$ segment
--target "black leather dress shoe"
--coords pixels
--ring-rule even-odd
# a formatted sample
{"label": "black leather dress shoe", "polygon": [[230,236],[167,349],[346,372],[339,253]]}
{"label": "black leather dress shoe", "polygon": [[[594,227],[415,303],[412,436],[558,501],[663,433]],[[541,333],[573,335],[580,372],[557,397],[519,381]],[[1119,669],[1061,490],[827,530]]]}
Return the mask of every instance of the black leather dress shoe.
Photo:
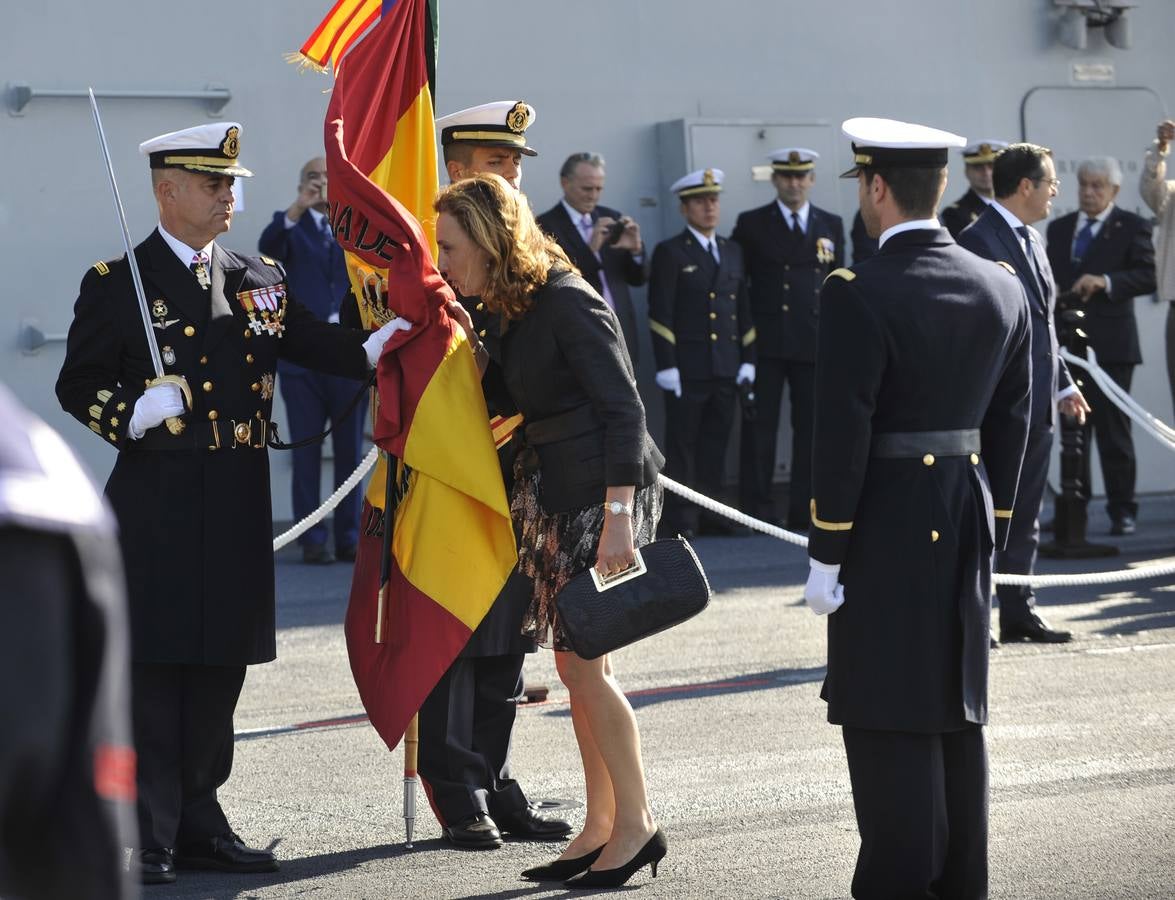
{"label": "black leather dress shoe", "polygon": [[324,546],[318,545],[307,545],[302,548],[302,555],[303,563],[314,565],[324,565],[333,563],[335,559],[333,552]]}
{"label": "black leather dress shoe", "polygon": [[176,872],[172,852],[169,848],[148,848],[140,851],[139,861],[140,881],[144,884],[159,884],[174,883],[176,879]]}
{"label": "black leather dress shoe", "polygon": [[521,810],[499,815],[496,819],[499,829],[514,836],[540,840],[564,840],[572,830],[570,823],[560,819],[545,817],[529,806]]}
{"label": "black leather dress shoe", "polygon": [[490,849],[500,847],[503,842],[498,827],[488,814],[482,813],[465,819],[453,825],[443,827],[444,837],[456,846],[474,849]]}
{"label": "black leather dress shoe", "polygon": [[1136,526],[1134,518],[1128,515],[1123,515],[1113,519],[1109,533],[1113,536],[1123,536],[1135,534]]}
{"label": "black leather dress shoe", "polygon": [[248,847],[237,835],[231,833],[176,847],[175,864],[177,868],[211,870],[244,873],[261,873],[277,871],[280,866],[271,851]]}
{"label": "black leather dress shoe", "polygon": [[1032,642],[1057,644],[1071,642],[1071,632],[1052,629],[1039,615],[1031,614],[1028,619],[1013,625],[1001,626],[1000,643],[1025,642]]}

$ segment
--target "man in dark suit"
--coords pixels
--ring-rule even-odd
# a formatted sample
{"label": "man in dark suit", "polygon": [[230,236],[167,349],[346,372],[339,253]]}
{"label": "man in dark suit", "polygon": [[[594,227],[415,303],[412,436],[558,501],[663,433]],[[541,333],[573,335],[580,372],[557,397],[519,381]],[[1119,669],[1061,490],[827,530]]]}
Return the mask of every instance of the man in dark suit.
{"label": "man in dark suit", "polygon": [[[105,490],[118,521],[128,592],[132,645],[132,717],[137,756],[138,874],[145,883],[174,882],[177,867],[243,872],[272,872],[279,866],[271,851],[247,847],[232,829],[215,795],[232,772],[233,713],[248,666],[275,658],[275,606],[268,445],[275,368],[279,357],[361,381],[367,376],[388,337],[406,323],[397,318],[373,334],[320,322],[290,295],[281,264],[269,257],[244,257],[215,244],[215,237],[230,228],[234,207],[232,180],[252,174],[239,163],[240,125],[222,121],[163,135],[139,145],[149,160],[160,224],[135,250],[151,322],[147,330],[127,258],[94,264],[82,281],[56,391],[62,407],[119,452]],[[155,335],[164,376],[158,378],[145,332]]]}
{"label": "man in dark suit", "polygon": [[851,888],[855,898],[931,897],[978,898],[987,897],[988,771],[983,729],[987,716],[991,552],[1004,541],[1026,440],[1030,386],[1030,337],[1027,308],[1014,274],[959,248],[934,216],[946,184],[947,147],[965,143],[947,132],[888,120],[855,119],[842,126],[853,143],[862,214],[880,252],[862,264],[833,272],[824,286],[817,360],[810,569],[804,597],[815,613],[828,615],[828,669],[822,693],[830,720],[842,729],[861,844]]}
{"label": "man in dark suit", "polygon": [[[1105,157],[1085,160],[1078,169],[1079,210],[1055,220],[1047,229],[1048,252],[1063,306],[1082,309],[1085,314],[1083,328],[1100,365],[1117,384],[1129,392],[1134,367],[1142,362],[1133,299],[1156,290],[1155,256],[1150,222],[1113,204],[1121,185],[1121,169],[1116,159]],[[1129,418],[1104,395],[1091,379],[1086,379],[1085,390],[1094,411],[1085,424],[1085,491],[1091,491],[1089,437],[1091,428],[1096,436],[1113,536],[1134,533],[1138,506],[1135,497],[1136,465]]]}
{"label": "man in dark suit", "polygon": [[[717,234],[723,173],[719,168],[693,171],[670,186],[679,199],[686,226],[682,233],[658,243],[652,255],[649,295],[649,311],[658,386],[664,391],[666,404],[666,475],[712,497],[721,496],[726,448],[734,417],[738,384],[755,382],[755,331],[751,320],[741,246]],[[668,493],[661,527],[666,534],[692,534],[699,528],[698,508]],[[719,518],[704,518],[708,530],[725,533],[733,532]]]}
{"label": "man in dark suit", "polygon": [[967,192],[950,206],[943,209],[940,214],[941,221],[956,240],[963,230],[979,218],[993,199],[993,163],[999,152],[1008,146],[1006,142],[993,140],[972,142],[963,149],[964,171],[970,186]]}
{"label": "man in dark suit", "polygon": [[603,157],[593,153],[581,152],[570,155],[560,169],[560,181],[563,192],[561,201],[537,218],[539,225],[558,242],[584,277],[616,313],[620,321],[630,357],[635,365],[639,355],[636,312],[628,288],[645,284],[644,251],[639,226],[634,220],[615,209],[598,205],[605,183],[605,163]]}
{"label": "man in dark suit", "polygon": [[774,507],[773,489],[780,410],[785,386],[790,386],[792,440],[791,467],[786,528],[806,532],[809,524],[812,400],[820,287],[829,272],[844,265],[844,229],[841,217],[811,205],[808,198],[815,181],[816,151],[792,146],[769,154],[777,197],[768,205],[740,213],[732,237],[743,249],[750,289],[750,305],[756,336],[755,416],[743,418],[740,454],[740,505],[748,514],[779,523]]}
{"label": "man in dark suit", "polygon": [[[996,553],[996,570],[1004,574],[1032,574],[1039,541],[1039,512],[1047,478],[1057,408],[1083,422],[1089,408],[1059,354],[1054,320],[1055,288],[1052,272],[1038,233],[1030,225],[1047,217],[1058,185],[1050,152],[1046,147],[1023,143],[1011,145],[996,158],[993,177],[996,200],[959,237],[960,245],[985,258],[1010,266],[1020,279],[1029,309],[1032,337],[1032,397],[1029,436],[1005,549]],[[999,585],[1000,637],[1004,642],[1024,640],[1060,644],[1070,640],[1070,632],[1052,629],[1034,610],[1035,598],[1031,586]]]}
{"label": "man in dark suit", "polygon": [[[338,323],[340,306],[350,290],[344,254],[332,233],[327,218],[327,175],[325,158],[310,159],[301,169],[297,197],[287,210],[278,210],[259,238],[259,251],[282,262],[292,289],[303,305],[321,320]],[[286,407],[291,443],[317,435],[330,423],[334,462],[334,484],[337,489],[360,463],[367,399],[352,380],[313,371],[281,359],[278,368],[278,384]],[[358,536],[361,493],[357,487],[338,504],[333,515],[334,553],[326,546],[327,526],[323,521],[313,526],[299,538],[304,562],[326,564],[338,559],[354,562]],[[322,442],[318,441],[293,449],[292,504],[295,521],[301,521],[320,505]]]}

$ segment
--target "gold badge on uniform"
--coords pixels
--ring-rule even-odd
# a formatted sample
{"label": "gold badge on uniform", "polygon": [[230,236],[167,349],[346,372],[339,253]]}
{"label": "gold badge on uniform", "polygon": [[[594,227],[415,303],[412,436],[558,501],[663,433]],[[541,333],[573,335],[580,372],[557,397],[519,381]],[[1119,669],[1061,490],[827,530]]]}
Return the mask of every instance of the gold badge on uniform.
{"label": "gold badge on uniform", "polygon": [[287,305],[286,288],[284,282],[273,285],[239,292],[235,295],[248,316],[248,324],[255,334],[260,335],[263,331],[280,338],[284,331],[284,317]]}
{"label": "gold badge on uniform", "polygon": [[175,365],[176,359],[174,349],[170,346],[163,346],[160,350],[162,361],[167,365],[171,366]]}
{"label": "gold badge on uniform", "polygon": [[266,372],[262,376],[260,382],[260,396],[262,400],[267,401],[272,399],[274,392],[274,374]]}
{"label": "gold badge on uniform", "polygon": [[821,263],[827,264],[834,262],[835,252],[835,244],[831,239],[824,237],[819,237],[816,242],[816,250],[817,260]]}
{"label": "gold badge on uniform", "polygon": [[225,157],[231,159],[236,159],[239,154],[239,130],[236,126],[228,128],[224,139],[221,143],[220,148]]}
{"label": "gold badge on uniform", "polygon": [[518,101],[506,116],[506,123],[507,127],[517,134],[521,134],[526,131],[530,123],[530,111],[528,105],[523,101]]}
{"label": "gold badge on uniform", "polygon": [[158,298],[152,302],[152,314],[155,318],[162,319],[166,318],[168,312],[168,308],[164,299],[162,298]]}

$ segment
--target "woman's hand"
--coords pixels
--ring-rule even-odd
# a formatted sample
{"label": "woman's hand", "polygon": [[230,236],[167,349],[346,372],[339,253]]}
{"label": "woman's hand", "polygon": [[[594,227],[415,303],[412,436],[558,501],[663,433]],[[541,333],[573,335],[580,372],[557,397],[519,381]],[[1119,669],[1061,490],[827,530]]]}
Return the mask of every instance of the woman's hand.
{"label": "woman's hand", "polygon": [[[603,528],[598,546],[595,568],[601,576],[615,574],[628,568],[635,562],[635,552],[632,515],[627,513],[615,514],[605,507]],[[607,488],[605,506],[616,500],[631,511],[635,492],[635,486],[612,486]]]}
{"label": "woman's hand", "polygon": [[450,317],[454,319],[471,338],[475,335],[473,323],[470,315],[463,305],[455,299],[446,301],[445,311]]}

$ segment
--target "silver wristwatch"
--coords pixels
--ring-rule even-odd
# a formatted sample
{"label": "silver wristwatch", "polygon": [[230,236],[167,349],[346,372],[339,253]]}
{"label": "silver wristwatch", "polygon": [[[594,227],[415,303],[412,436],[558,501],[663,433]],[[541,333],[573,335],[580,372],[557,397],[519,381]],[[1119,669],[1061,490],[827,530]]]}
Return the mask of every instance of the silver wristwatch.
{"label": "silver wristwatch", "polygon": [[630,517],[634,516],[632,507],[616,500],[604,504],[606,510],[614,515],[626,515]]}

